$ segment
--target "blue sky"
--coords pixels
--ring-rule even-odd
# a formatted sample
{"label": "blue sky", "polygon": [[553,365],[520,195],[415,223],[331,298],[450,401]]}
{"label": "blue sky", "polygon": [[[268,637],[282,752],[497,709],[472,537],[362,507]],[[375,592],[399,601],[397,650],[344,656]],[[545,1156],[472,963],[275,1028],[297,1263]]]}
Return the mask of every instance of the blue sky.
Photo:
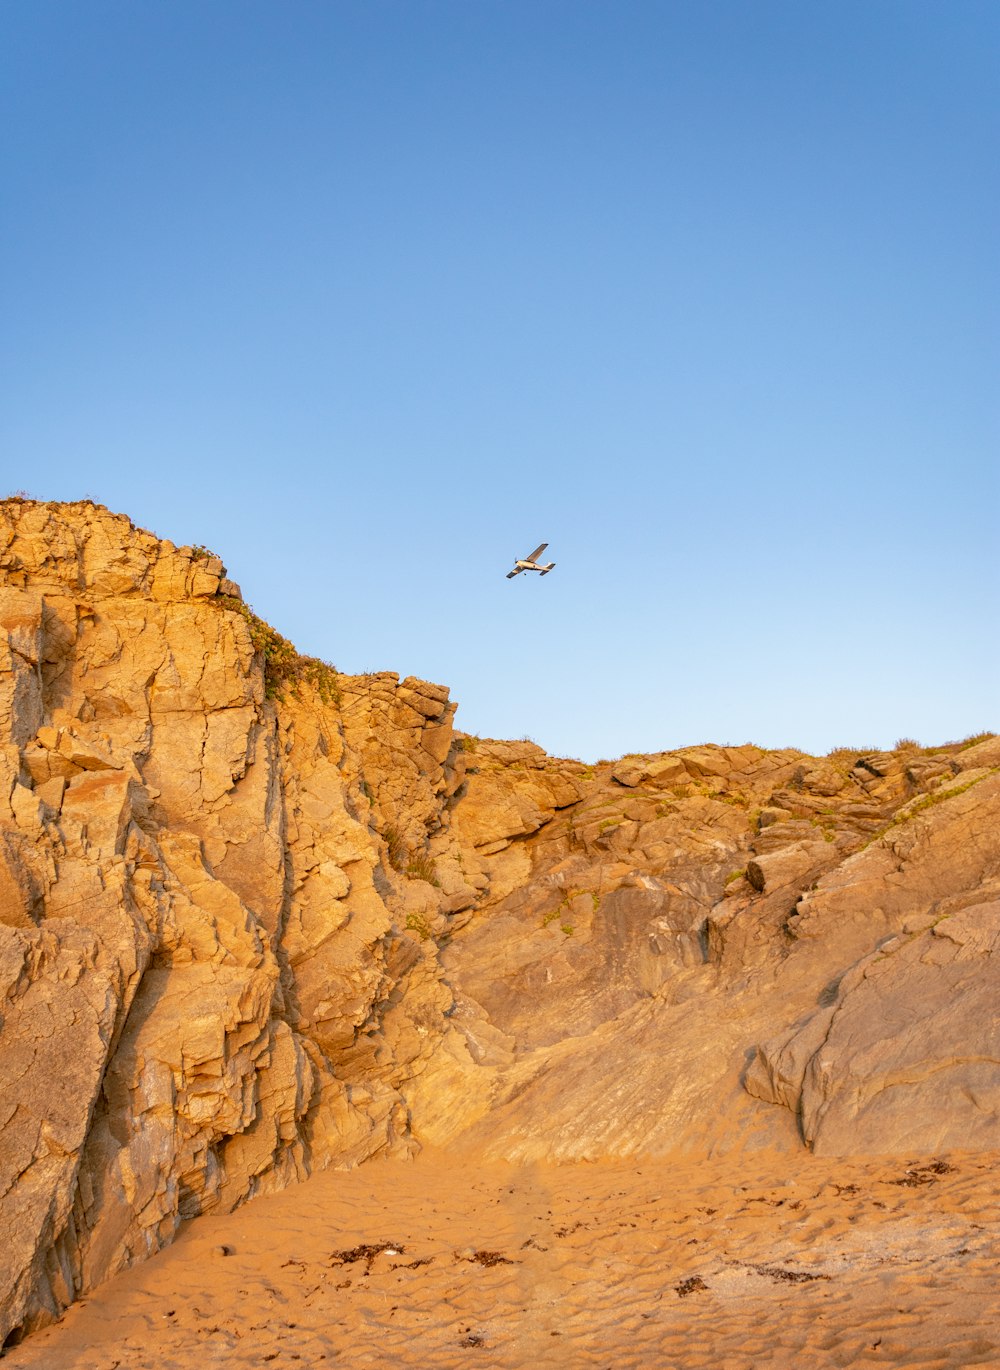
{"label": "blue sky", "polygon": [[[349,671],[392,669],[448,684],[469,732],[535,739],[552,752],[590,759],[711,741],[803,746],[888,745],[902,735],[930,743],[1000,726],[998,635],[998,207],[1000,7],[992,0],[688,0],[283,0],[133,0],[8,3],[0,7],[4,51],[0,485],[47,499],[95,498],[169,539],[217,549],[252,605],[300,647]],[[504,571],[545,538],[558,571],[508,582]]]}

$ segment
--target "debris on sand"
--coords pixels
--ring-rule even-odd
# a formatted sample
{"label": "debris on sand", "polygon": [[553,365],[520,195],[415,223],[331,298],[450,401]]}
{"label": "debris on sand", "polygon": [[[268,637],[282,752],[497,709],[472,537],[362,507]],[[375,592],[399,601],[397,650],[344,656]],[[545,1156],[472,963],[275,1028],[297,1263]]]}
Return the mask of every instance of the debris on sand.
{"label": "debris on sand", "polygon": [[394,1255],[403,1255],[405,1248],[401,1243],[383,1242],[372,1244],[361,1244],[353,1248],[332,1252],[329,1258],[331,1264],[343,1265],[365,1260],[369,1271],[374,1260],[381,1254]]}
{"label": "debris on sand", "polygon": [[707,1290],[709,1286],[698,1276],[691,1276],[675,1286],[675,1291],[679,1297],[683,1298],[695,1292]]}

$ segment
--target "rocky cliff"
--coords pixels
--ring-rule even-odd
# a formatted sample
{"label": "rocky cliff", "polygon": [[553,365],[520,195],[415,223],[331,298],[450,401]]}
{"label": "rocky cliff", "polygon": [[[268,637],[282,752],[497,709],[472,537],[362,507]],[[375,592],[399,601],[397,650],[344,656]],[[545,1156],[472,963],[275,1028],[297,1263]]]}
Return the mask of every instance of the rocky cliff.
{"label": "rocky cliff", "polygon": [[590,766],[550,758],[532,744],[492,742],[455,733],[446,689],[389,673],[355,678],[301,655],[248,609],[219,559],[202,548],[173,547],[94,504],[56,505],[13,499],[0,506],[0,1339],[39,1325],[87,1288],[170,1241],[182,1220],[288,1184],[313,1169],[436,1145],[526,1159],[805,1145],[826,1153],[996,1145],[1000,1086],[997,1003],[1000,918],[1000,739],[816,759],[792,750],[708,746]]}

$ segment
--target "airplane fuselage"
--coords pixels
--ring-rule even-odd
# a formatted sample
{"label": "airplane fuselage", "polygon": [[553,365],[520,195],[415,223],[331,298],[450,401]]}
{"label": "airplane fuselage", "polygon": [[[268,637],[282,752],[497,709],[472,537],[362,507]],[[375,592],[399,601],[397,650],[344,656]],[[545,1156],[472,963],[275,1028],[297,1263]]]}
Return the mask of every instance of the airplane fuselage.
{"label": "airplane fuselage", "polygon": [[513,569],[507,573],[507,578],[512,579],[522,572],[535,571],[545,575],[554,568],[555,563],[542,564],[537,560],[547,548],[548,544],[543,542],[528,557],[515,560]]}

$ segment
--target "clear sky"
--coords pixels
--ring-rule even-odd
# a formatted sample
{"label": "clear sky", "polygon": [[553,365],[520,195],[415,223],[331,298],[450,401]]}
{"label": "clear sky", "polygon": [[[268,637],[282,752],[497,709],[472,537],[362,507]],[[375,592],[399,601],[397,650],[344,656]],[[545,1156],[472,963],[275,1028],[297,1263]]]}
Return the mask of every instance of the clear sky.
{"label": "clear sky", "polygon": [[[533,738],[552,752],[589,759],[710,741],[827,748],[942,741],[1000,725],[998,537],[1000,4],[992,0],[445,0],[3,0],[0,485],[46,499],[94,498],[167,538],[218,550],[252,606],[303,649],[349,671],[391,669],[447,684],[460,704],[458,725],[484,735]],[[509,564],[545,539],[557,571],[507,582]]]}

